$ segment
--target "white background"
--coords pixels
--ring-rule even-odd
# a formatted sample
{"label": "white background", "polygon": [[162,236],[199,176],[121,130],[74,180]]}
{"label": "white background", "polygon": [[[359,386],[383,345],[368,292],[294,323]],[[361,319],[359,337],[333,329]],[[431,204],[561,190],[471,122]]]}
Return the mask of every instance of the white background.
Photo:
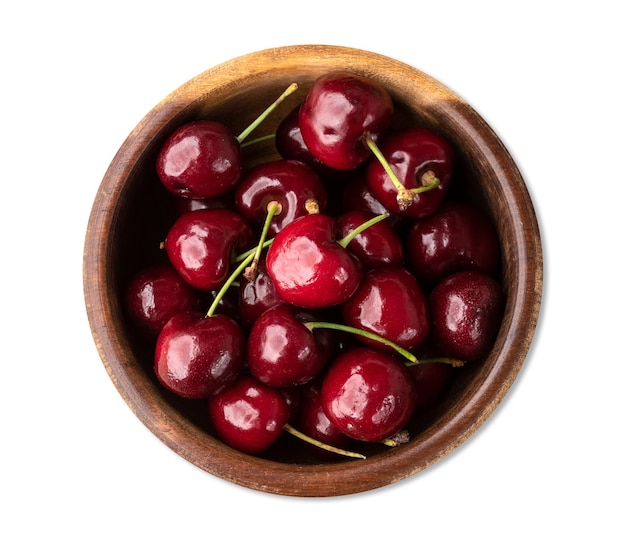
{"label": "white background", "polygon": [[[624,406],[626,297],[623,277],[625,108],[623,19],[615,1],[575,2],[445,2],[275,2],[109,1],[100,3],[60,1],[5,2],[0,10],[0,198],[2,349],[0,368],[0,539],[8,541],[73,540],[205,540],[227,535],[229,539],[368,540],[399,538],[430,540],[625,540],[626,528],[622,520],[625,481]],[[310,499],[273,496],[234,486],[199,470],[166,448],[134,417],[107,376],[91,338],[83,302],[82,251],[88,215],[103,174],[118,147],[141,118],[166,95],[193,76],[221,62],[257,49],[301,43],[323,43],[363,48],[397,58],[434,76],[472,104],[502,137],[526,178],[540,220],[545,254],[545,290],[539,326],[528,360],[505,401],[472,438],[434,467],[395,485],[351,497]]]}

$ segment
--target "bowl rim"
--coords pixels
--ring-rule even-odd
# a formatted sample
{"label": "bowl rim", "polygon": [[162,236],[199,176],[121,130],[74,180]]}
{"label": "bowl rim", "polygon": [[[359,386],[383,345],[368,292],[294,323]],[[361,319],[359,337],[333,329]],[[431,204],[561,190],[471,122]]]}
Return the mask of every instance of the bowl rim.
{"label": "bowl rim", "polygon": [[[92,207],[85,238],[83,261],[83,285],[87,315],[97,350],[110,378],[132,411],[153,434],[174,451],[206,472],[244,487],[270,493],[295,496],[335,496],[368,491],[409,477],[438,461],[465,441],[487,420],[508,392],[525,361],[538,321],[543,285],[543,263],[540,233],[532,201],[519,169],[501,140],[474,109],[449,88],[413,66],[377,53],[349,47],[311,44],[279,47],[249,53],[224,62],[197,75],[169,94],[144,117],[119,148],[103,178]],[[500,189],[507,199],[512,229],[518,242],[512,255],[516,262],[513,285],[515,303],[511,304],[494,348],[485,363],[492,366],[487,375],[460,403],[459,411],[445,414],[440,422],[427,429],[417,442],[395,448],[363,460],[316,465],[281,463],[237,452],[185,421],[184,417],[163,399],[148,392],[151,385],[136,365],[125,358],[130,346],[117,325],[110,326],[119,310],[119,302],[103,285],[109,280],[111,271],[107,266],[114,240],[107,235],[117,219],[117,208],[109,203],[124,196],[126,179],[141,160],[143,150],[158,131],[180,116],[188,105],[188,98],[218,88],[225,88],[244,74],[252,79],[272,74],[272,59],[281,58],[281,69],[319,69],[331,61],[348,69],[374,71],[380,67],[392,68],[428,87],[440,101],[440,109],[483,150],[485,166],[496,171]]]}

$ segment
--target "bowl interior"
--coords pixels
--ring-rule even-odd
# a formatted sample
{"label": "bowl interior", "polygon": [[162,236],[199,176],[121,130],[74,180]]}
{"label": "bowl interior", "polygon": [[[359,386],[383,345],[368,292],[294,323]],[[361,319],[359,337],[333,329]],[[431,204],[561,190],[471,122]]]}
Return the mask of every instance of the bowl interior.
{"label": "bowl interior", "polygon": [[[298,46],[258,52],[226,62],[203,73],[181,86],[153,109],[123,143],[105,175],[93,206],[85,243],[84,282],[87,310],[96,344],[109,375],[133,411],[153,433],[176,452],[205,471],[250,488],[287,495],[320,496],[356,493],[391,483],[422,470],[458,446],[482,424],[504,397],[524,361],[536,324],[541,294],[541,246],[533,207],[519,171],[498,137],[472,108],[450,90],[417,69],[373,53],[340,47]],[[324,464],[291,436],[283,435],[280,444],[258,458],[239,453],[213,438],[206,421],[205,403],[182,400],[164,391],[156,382],[152,365],[153,345],[134,332],[127,321],[120,298],[131,275],[146,263],[165,259],[161,244],[176,214],[172,201],[155,174],[156,154],[168,135],[178,126],[190,120],[206,118],[224,122],[236,135],[294,80],[300,87],[256,131],[253,137],[272,133],[282,118],[300,101],[315,78],[333,69],[347,69],[379,80],[393,96],[399,123],[429,127],[447,137],[456,148],[460,159],[455,188],[458,196],[474,201],[488,213],[497,228],[503,250],[501,278],[507,300],[503,322],[494,348],[486,360],[455,370],[455,379],[443,399],[410,425],[411,442],[394,450],[378,445],[363,445],[367,460],[342,460]],[[270,141],[246,150],[247,165],[278,157]]]}

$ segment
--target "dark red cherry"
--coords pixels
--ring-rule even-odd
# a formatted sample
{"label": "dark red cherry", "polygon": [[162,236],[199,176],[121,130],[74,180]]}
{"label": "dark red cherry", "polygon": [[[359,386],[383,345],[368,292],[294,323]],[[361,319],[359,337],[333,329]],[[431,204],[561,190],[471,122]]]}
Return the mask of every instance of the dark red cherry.
{"label": "dark red cherry", "polygon": [[340,71],[325,74],[318,78],[309,89],[301,106],[299,116],[299,124],[303,140],[313,156],[326,165],[337,170],[351,170],[362,164],[372,155],[364,140],[365,133],[369,135],[376,143],[391,125],[394,109],[391,97],[382,85],[372,79],[353,73]]}
{"label": "dark red cherry", "polygon": [[217,436],[227,444],[242,452],[250,454],[258,454],[268,449],[280,436],[284,427],[288,421],[290,413],[286,400],[279,390],[270,387],[249,376],[243,376],[233,384],[215,396],[209,399],[208,408],[209,416]]}
{"label": "dark red cherry", "polygon": [[[454,364],[443,362],[432,361],[413,365],[408,365],[409,370],[414,378],[416,385],[416,411],[421,411],[431,406],[437,402],[448,388],[454,376]],[[419,350],[415,352],[416,358],[420,360],[433,360],[439,358],[444,358],[443,354],[431,341],[427,341]]]}
{"label": "dark red cherry", "polygon": [[203,399],[212,396],[234,382],[238,376],[243,365],[246,342],[245,336],[238,324],[228,317],[221,315],[207,316],[199,312],[187,312],[175,315],[163,327],[158,337],[154,356],[155,372],[159,382],[170,391],[182,397],[192,399]]}
{"label": "dark red cherry", "polygon": [[324,411],[328,417],[342,432],[355,439],[371,442],[378,442],[391,437],[404,428],[414,413],[416,403],[415,382],[408,368],[400,361],[390,354],[371,348],[363,347],[350,350],[342,354],[331,363],[323,381],[321,391]]}
{"label": "dark red cherry", "polygon": [[246,327],[250,327],[264,311],[283,302],[277,293],[272,280],[267,271],[265,259],[261,259],[258,264],[256,273],[254,278],[241,277],[240,282],[238,305],[239,318]]}
{"label": "dark red cherry", "polygon": [[232,191],[217,196],[199,199],[177,196],[173,196],[173,205],[176,212],[176,216],[195,210],[204,209],[226,209],[235,210]]}
{"label": "dark red cherry", "polygon": [[179,274],[190,284],[200,290],[217,290],[228,276],[231,269],[231,263],[235,253],[251,247],[255,241],[255,234],[247,221],[234,211],[221,209],[203,209],[182,214],[174,223],[166,236],[165,249],[172,264]]}
{"label": "dark red cherry", "polygon": [[[341,306],[342,320],[348,325],[374,333],[408,350],[416,349],[422,345],[430,331],[430,316],[428,302],[419,284],[413,275],[403,267],[396,266],[374,269],[367,272],[355,294]],[[379,348],[389,349],[367,338],[358,336],[358,340]]]}
{"label": "dark red cherry", "polygon": [[220,123],[206,120],[188,122],[175,130],[166,141],[162,147],[157,158],[157,173],[165,187],[174,194],[191,198],[206,198],[222,194],[233,189],[240,177],[242,169],[242,157],[240,143],[227,127]]}
{"label": "dark red cherry", "polygon": [[435,282],[458,271],[477,270],[494,275],[499,268],[500,256],[499,240],[494,226],[486,215],[474,205],[455,201],[445,201],[434,213],[415,222],[408,231],[406,241],[407,266],[419,279],[428,282]]}
{"label": "dark red cherry", "polygon": [[413,193],[407,208],[402,208],[398,200],[398,189],[378,159],[369,163],[367,173],[367,183],[373,195],[391,212],[415,218],[420,218],[432,213],[438,208],[449,189],[453,173],[455,161],[454,150],[448,141],[432,131],[422,128],[409,128],[390,133],[379,145],[380,150],[401,183],[406,189],[413,190],[430,186],[436,177],[438,185],[434,188],[418,193]]}
{"label": "dark red cherry", "polygon": [[[404,258],[402,241],[395,231],[385,220],[373,225],[357,235],[346,247],[349,251],[356,255],[366,269],[393,265],[398,266],[404,264]],[[338,237],[343,238],[360,225],[377,215],[363,211],[348,211],[337,217]]]}
{"label": "dark red cherry", "polygon": [[242,178],[235,192],[235,204],[238,211],[251,222],[262,225],[266,217],[268,204],[273,201],[279,202],[281,209],[273,218],[268,229],[270,236],[274,235],[294,219],[312,212],[324,212],[326,208],[327,196],[325,187],[317,173],[302,161],[284,159],[266,162],[252,167]]}
{"label": "dark red cherry", "polygon": [[170,318],[179,313],[188,311],[201,309],[201,294],[184,280],[168,262],[151,264],[139,271],[130,279],[125,292],[125,304],[130,320],[143,332],[149,336],[156,338],[164,325]]}
{"label": "dark red cherry", "polygon": [[[351,439],[332,422],[330,420],[324,411],[322,403],[321,388],[321,382],[316,380],[302,387],[300,404],[298,415],[292,424],[303,433],[320,442],[342,449],[346,449],[351,447]],[[310,450],[316,457],[326,460],[337,460],[337,455],[324,450],[317,446],[309,446]]]}
{"label": "dark red cherry", "polygon": [[358,288],[362,275],[362,266],[356,257],[339,244],[335,236],[336,224],[333,218],[323,214],[314,214],[297,218],[277,234],[267,252],[266,261],[267,268],[279,296],[286,302],[300,307],[311,308],[321,308],[340,304],[347,300]]}
{"label": "dark red cherry", "polygon": [[283,303],[265,311],[255,322],[250,331],[248,339],[247,364],[250,373],[263,383],[275,387],[288,387],[303,384],[317,376],[327,363],[331,353],[328,339],[319,341],[317,336],[328,336],[328,330],[310,331],[299,317],[298,310],[293,306]]}
{"label": "dark red cherry", "polygon": [[476,271],[463,271],[452,275],[438,283],[433,289],[430,296],[430,306],[432,321],[432,339],[446,356],[466,361],[481,359],[489,353],[500,327],[504,303],[503,293],[499,282],[487,274]]}

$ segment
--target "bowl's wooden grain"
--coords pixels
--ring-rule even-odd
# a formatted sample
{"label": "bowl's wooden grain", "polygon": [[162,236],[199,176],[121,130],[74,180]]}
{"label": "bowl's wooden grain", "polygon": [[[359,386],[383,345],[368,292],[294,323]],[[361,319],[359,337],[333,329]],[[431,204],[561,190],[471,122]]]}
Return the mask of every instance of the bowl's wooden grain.
{"label": "bowl's wooden grain", "polygon": [[[265,50],[228,61],[193,78],[164,99],[137,126],[118,151],[104,177],[92,209],[85,241],[84,264],[84,288],[87,312],[97,349],[113,382],[134,413],[164,443],[199,468],[227,480],[257,490],[293,496],[332,496],[366,491],[406,478],[436,462],[465,441],[491,414],[508,391],[525,360],[537,322],[542,290],[542,252],[539,230],[532,203],[519,170],[502,142],[473,108],[439,82],[414,68],[384,56],[350,48],[310,45]],[[152,352],[127,326],[119,297],[127,278],[144,262],[162,258],[158,246],[171,222],[165,193],[157,179],[154,167],[156,152],[172,129],[189,120],[208,117],[226,123],[236,134],[294,80],[300,88],[254,135],[272,132],[283,115],[296,104],[316,77],[335,68],[351,70],[379,80],[390,92],[408,121],[436,129],[452,141],[462,158],[461,167],[468,185],[467,195],[485,208],[495,223],[503,246],[502,279],[508,297],[504,320],[494,348],[486,361],[462,368],[446,398],[424,418],[413,425],[411,443],[394,449],[376,450],[366,459],[320,464],[301,454],[290,459],[275,456],[253,457],[235,451],[212,437],[204,425],[202,407],[189,406],[165,394],[155,383],[151,368]],[[249,160],[265,158],[273,147],[267,146]]]}

